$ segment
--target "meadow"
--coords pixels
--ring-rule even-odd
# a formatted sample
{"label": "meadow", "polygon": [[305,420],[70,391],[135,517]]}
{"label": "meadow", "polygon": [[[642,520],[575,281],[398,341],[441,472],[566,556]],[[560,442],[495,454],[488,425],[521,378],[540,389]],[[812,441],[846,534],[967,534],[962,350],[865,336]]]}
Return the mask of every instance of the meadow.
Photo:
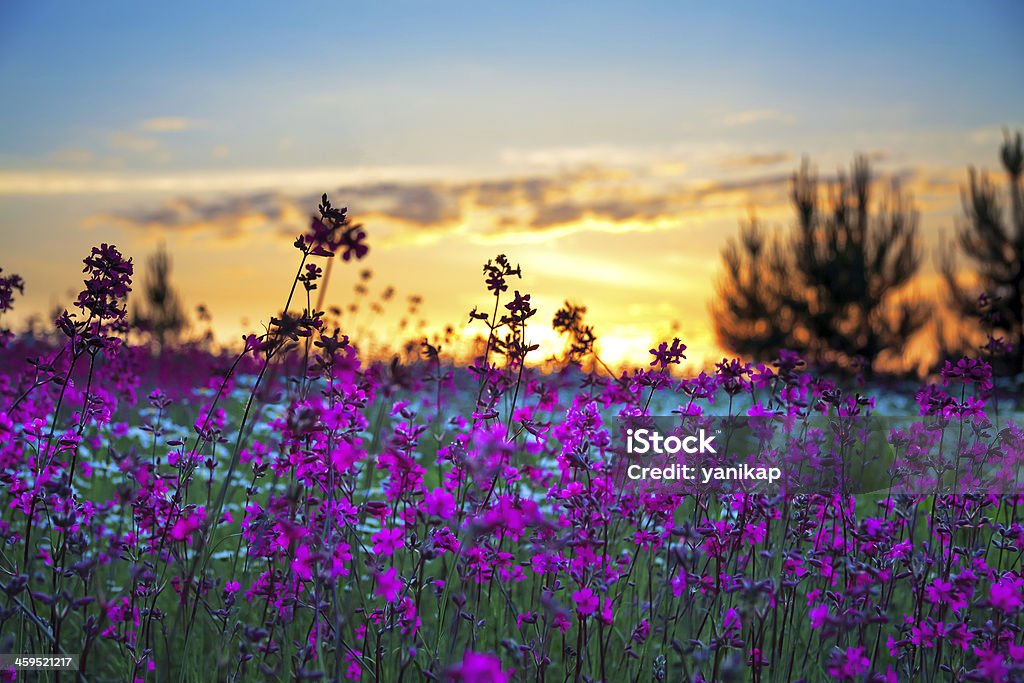
{"label": "meadow", "polygon": [[[539,319],[528,295],[529,266],[500,255],[483,266],[480,305],[469,314],[486,339],[472,363],[454,362],[444,347],[423,339],[415,361],[371,360],[316,307],[326,267],[353,268],[370,253],[368,234],[325,196],[307,232],[295,240],[296,275],[264,327],[228,349],[136,343],[126,301],[138,276],[133,259],[104,243],[84,258],[84,288],[46,339],[7,335],[0,365],[0,653],[80,654],[79,674],[0,670],[0,680],[162,681],[759,681],[1024,681],[1024,512],[1022,406],[1017,386],[993,373],[994,349],[952,361],[924,381],[821,373],[793,352],[761,364],[726,358],[706,373],[684,374],[685,340],[671,339],[651,349],[649,365],[616,372],[601,363],[581,308],[567,304],[551,321]],[[722,481],[697,485],[626,481],[623,429],[652,423],[680,436],[710,429],[731,464],[770,462],[784,474],[779,483]],[[565,337],[566,357],[538,363],[529,329],[550,324]],[[0,283],[0,314],[16,304],[21,282],[7,271]]]}

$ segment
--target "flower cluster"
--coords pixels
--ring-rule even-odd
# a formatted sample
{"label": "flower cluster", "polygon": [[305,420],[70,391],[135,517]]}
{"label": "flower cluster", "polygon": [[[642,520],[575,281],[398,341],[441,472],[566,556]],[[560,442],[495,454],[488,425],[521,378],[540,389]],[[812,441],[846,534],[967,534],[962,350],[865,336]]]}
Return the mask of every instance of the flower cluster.
{"label": "flower cluster", "polygon": [[[466,682],[560,680],[792,681],[1021,680],[1024,675],[1024,494],[1018,474],[1024,455],[1019,403],[1006,396],[985,360],[952,362],[926,387],[866,388],[816,374],[791,352],[769,365],[728,359],[692,377],[679,375],[686,347],[678,338],[652,347],[650,366],[614,374],[603,364],[543,368],[526,363],[536,310],[518,268],[502,255],[483,268],[490,312],[470,314],[487,325],[487,342],[469,368],[450,363],[440,344],[422,343],[423,358],[406,364],[371,362],[313,306],[286,307],[230,357],[197,350],[155,358],[123,343],[118,355],[83,352],[124,332],[133,264],[105,244],[85,259],[88,281],[76,304],[82,314],[57,321],[70,345],[41,352],[32,362],[0,373],[0,640],[20,652],[73,651],[89,680],[429,680]],[[701,490],[625,485],[621,444],[622,421],[657,417],[681,429],[713,418],[751,425],[731,451],[752,459],[773,458],[786,471],[840,472],[853,451],[871,452],[872,488],[792,492],[709,486]],[[344,259],[366,256],[365,234],[324,197],[310,232],[298,241],[303,256],[291,292],[323,287],[327,271],[308,259],[340,252]],[[582,323],[583,307],[567,305],[553,320],[574,346],[570,361],[595,353],[594,332]],[[0,304],[8,308],[20,278],[0,285]],[[878,415],[885,429],[870,431],[867,420]]]}

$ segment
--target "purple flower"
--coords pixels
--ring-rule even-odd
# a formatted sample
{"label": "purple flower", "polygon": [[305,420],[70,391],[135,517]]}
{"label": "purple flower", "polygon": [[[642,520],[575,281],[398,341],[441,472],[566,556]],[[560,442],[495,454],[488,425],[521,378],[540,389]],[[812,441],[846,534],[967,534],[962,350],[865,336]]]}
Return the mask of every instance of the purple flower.
{"label": "purple flower", "polygon": [[346,208],[338,209],[332,208],[326,194],[322,198],[320,209],[321,217],[312,217],[309,230],[295,244],[312,255],[329,257],[334,255],[336,251],[341,250],[343,260],[348,261],[352,259],[361,260],[369,252],[369,247],[365,244],[366,234],[361,224],[351,224]]}
{"label": "purple flower", "polygon": [[449,673],[448,680],[463,683],[507,683],[509,677],[502,669],[500,659],[494,655],[465,651],[462,662]]}
{"label": "purple flower", "polygon": [[200,508],[197,510],[183,515],[176,520],[171,530],[171,538],[177,541],[191,540],[193,533],[198,530],[205,516],[204,510]]}
{"label": "purple flower", "polygon": [[851,647],[844,651],[840,650],[834,652],[827,670],[830,676],[843,680],[857,680],[871,669],[871,661],[864,653],[864,647]]}
{"label": "purple flower", "polygon": [[312,578],[315,559],[316,559],[314,554],[307,545],[303,544],[296,549],[295,558],[292,563],[292,570],[300,579],[309,581]]}
{"label": "purple flower", "polygon": [[383,572],[375,575],[375,580],[376,586],[375,591],[375,595],[382,597],[388,602],[394,602],[397,598],[403,586],[402,578],[397,575],[396,569],[392,567]]}
{"label": "purple flower", "polygon": [[809,612],[809,621],[812,629],[820,629],[824,624],[829,614],[828,606],[821,604],[811,608]]}
{"label": "purple flower", "polygon": [[426,493],[424,499],[423,510],[427,515],[439,517],[445,519],[451,516],[455,508],[455,501],[453,496],[449,492],[442,488],[436,488]]}
{"label": "purple flower", "polygon": [[597,595],[589,588],[585,588],[575,591],[571,597],[576,604],[577,613],[581,616],[587,616],[593,614],[597,609],[599,602]]}
{"label": "purple flower", "polygon": [[1007,573],[999,581],[990,585],[990,605],[1006,613],[1012,613],[1022,606],[1022,595],[1024,595],[1024,580]]}
{"label": "purple flower", "polygon": [[396,550],[403,546],[404,531],[400,528],[383,528],[371,537],[374,542],[373,549],[374,553],[386,557],[392,556]]}
{"label": "purple flower", "polygon": [[688,348],[678,338],[674,338],[670,345],[666,342],[661,342],[657,348],[650,349],[649,352],[654,358],[649,365],[653,366],[659,366],[664,369],[671,365],[678,365],[686,357],[683,352]]}

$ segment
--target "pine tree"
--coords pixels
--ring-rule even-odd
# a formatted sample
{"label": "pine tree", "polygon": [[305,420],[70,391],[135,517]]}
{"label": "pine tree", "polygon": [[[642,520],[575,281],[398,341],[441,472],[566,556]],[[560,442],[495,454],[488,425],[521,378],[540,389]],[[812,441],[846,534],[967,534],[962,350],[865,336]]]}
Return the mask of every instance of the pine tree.
{"label": "pine tree", "polygon": [[718,287],[719,302],[712,308],[719,340],[729,350],[761,359],[775,357],[781,348],[796,350],[815,362],[850,368],[865,365],[870,369],[883,357],[899,362],[909,339],[925,324],[928,312],[923,304],[902,298],[900,290],[915,276],[920,264],[917,236],[917,216],[908,197],[894,184],[874,207],[872,201],[873,182],[866,158],[857,157],[849,175],[842,172],[824,193],[807,160],[793,177],[791,196],[797,219],[789,233],[768,240],[756,226],[743,228],[740,241],[730,241],[723,252],[725,273]]}
{"label": "pine tree", "polygon": [[767,232],[756,218],[752,218],[741,227],[739,238],[729,238],[722,253],[724,271],[717,285],[718,296],[711,309],[720,344],[732,352],[761,361],[768,361],[775,357],[779,348],[792,347],[795,323],[792,308],[799,304],[788,290],[790,279],[787,275],[790,264],[776,235]]}
{"label": "pine tree", "polygon": [[[1000,194],[988,175],[971,168],[968,172],[968,185],[964,193],[964,218],[958,227],[957,244],[972,265],[975,282],[968,284],[958,279],[956,255],[949,247],[942,252],[941,269],[948,288],[951,308],[967,320],[982,320],[995,336],[1001,336],[1014,346],[1008,357],[1011,373],[1024,373],[1024,195],[1021,176],[1024,160],[1021,135],[1019,131],[1012,138],[1008,132],[1001,150],[1001,161],[1006,175],[1010,212],[1006,214]],[[979,306],[979,298],[988,304]]]}
{"label": "pine tree", "polygon": [[173,340],[185,329],[187,322],[176,293],[170,281],[171,260],[163,243],[148,260],[146,277],[143,290],[145,296],[143,309],[134,311],[135,323],[140,328],[148,331],[158,346],[162,350],[167,342]]}

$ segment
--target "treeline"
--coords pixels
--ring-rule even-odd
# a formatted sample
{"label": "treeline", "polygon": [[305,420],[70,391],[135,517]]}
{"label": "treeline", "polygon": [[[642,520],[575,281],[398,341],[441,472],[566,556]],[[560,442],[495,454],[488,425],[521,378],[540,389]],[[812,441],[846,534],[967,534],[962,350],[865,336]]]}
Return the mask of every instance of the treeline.
{"label": "treeline", "polygon": [[1007,134],[1000,151],[1006,186],[1005,194],[988,175],[970,168],[963,196],[963,215],[953,240],[940,245],[937,266],[943,285],[930,301],[910,295],[907,286],[918,276],[923,261],[917,214],[910,196],[895,183],[879,189],[865,157],[857,157],[850,168],[824,187],[806,159],[791,181],[791,200],[796,221],[786,231],[769,231],[755,217],[741,227],[738,237],[729,240],[722,251],[723,268],[711,310],[719,342],[727,350],[757,360],[775,359],[782,348],[796,351],[818,366],[852,370],[909,369],[908,346],[930,332],[939,363],[958,354],[985,352],[1003,375],[1024,373],[1024,196],[1021,183],[1022,143],[1019,131],[1014,137]]}

